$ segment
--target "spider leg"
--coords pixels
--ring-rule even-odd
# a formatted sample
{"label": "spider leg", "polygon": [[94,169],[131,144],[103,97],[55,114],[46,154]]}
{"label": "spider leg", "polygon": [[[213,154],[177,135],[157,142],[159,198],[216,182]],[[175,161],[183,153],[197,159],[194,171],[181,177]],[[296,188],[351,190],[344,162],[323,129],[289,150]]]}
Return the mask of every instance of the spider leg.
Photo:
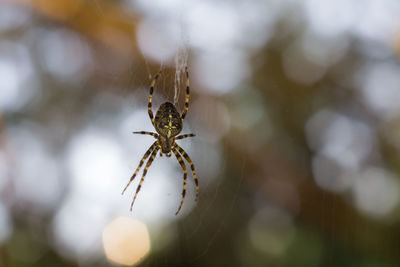
{"label": "spider leg", "polygon": [[187,153],[177,144],[175,144],[176,149],[178,150],[181,155],[182,153],[182,155],[190,165],[194,180],[196,187],[196,202],[198,199],[199,191],[199,187],[197,175],[195,171],[195,167],[191,159]]}
{"label": "spider leg", "polygon": [[183,121],[185,117],[189,107],[190,92],[189,87],[190,84],[189,79],[188,67],[186,65],[185,69],[186,75],[186,91],[185,106],[181,116],[181,118]]}
{"label": "spider leg", "polygon": [[174,148],[172,150],[176,157],[184,173],[183,180],[183,187],[182,196],[181,200],[180,205],[176,213],[176,215],[178,214],[181,209],[184,202],[186,192],[187,174],[187,169],[185,164],[181,156],[178,151]]}
{"label": "spider leg", "polygon": [[197,136],[195,134],[191,133],[192,134],[188,134],[180,135],[175,137],[175,140],[178,140],[190,137],[192,137]]}
{"label": "spider leg", "polygon": [[154,89],[154,87],[161,73],[161,69],[156,75],[153,80],[151,84],[150,89],[148,105],[148,113],[152,123],[154,126],[154,118],[152,110],[152,97]]}
{"label": "spider leg", "polygon": [[152,132],[142,131],[136,131],[138,132],[133,132],[133,134],[149,135],[150,135],[157,139],[158,138],[158,134]]}
{"label": "spider leg", "polygon": [[122,193],[123,195],[125,191],[134,179],[139,171],[144,162],[157,145],[158,141],[154,142],[146,152],[142,158],[137,168],[124,189]]}
{"label": "spider leg", "polygon": [[147,162],[143,172],[142,177],[137,188],[135,195],[132,201],[130,209],[131,211],[138,193],[140,190],[143,182],[147,173],[148,168],[149,168],[153,161],[156,156],[159,149],[158,145],[153,151],[150,157]]}

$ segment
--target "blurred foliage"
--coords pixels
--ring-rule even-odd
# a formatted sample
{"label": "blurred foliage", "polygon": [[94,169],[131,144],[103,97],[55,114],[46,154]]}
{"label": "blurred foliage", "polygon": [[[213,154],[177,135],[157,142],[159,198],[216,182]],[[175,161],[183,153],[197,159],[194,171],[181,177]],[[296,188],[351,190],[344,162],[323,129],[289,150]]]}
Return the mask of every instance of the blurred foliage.
{"label": "blurred foliage", "polygon": [[[374,109],[369,103],[381,95],[374,95],[368,102],[361,88],[374,74],[368,74],[368,69],[385,64],[393,67],[395,74],[400,74],[396,45],[389,46],[348,33],[314,43],[320,37],[309,33],[304,16],[297,14],[300,4],[294,3],[281,11],[269,30],[272,36],[258,48],[246,50],[250,68],[249,75],[226,92],[214,91],[204,85],[200,64],[196,60],[205,51],[193,48],[190,59],[192,98],[187,123],[199,135],[190,151],[199,172],[211,176],[203,178],[200,200],[186,216],[179,217],[152,236],[153,249],[139,266],[397,266],[399,261],[399,179],[398,110]],[[138,25],[145,16],[139,8],[127,8],[127,1],[39,0],[28,1],[18,0],[0,4],[0,8],[11,8],[28,13],[27,22],[0,33],[0,43],[12,42],[26,45],[34,74],[22,84],[35,93],[19,108],[0,109],[0,161],[7,163],[4,182],[0,182],[0,218],[4,207],[9,215],[10,235],[3,240],[0,234],[0,266],[110,266],[104,255],[84,256],[64,251],[53,234],[54,220],[73,188],[66,158],[75,137],[85,128],[119,130],[119,115],[132,109],[146,111],[149,77],[161,67],[159,63],[142,55],[137,40]],[[35,139],[44,142],[51,158],[57,161],[61,188],[49,208],[37,208],[38,204],[19,196],[16,178],[20,174],[18,162],[25,152],[32,161],[36,154],[28,154],[36,145],[29,145]],[[156,102],[163,98],[173,99],[174,67],[168,61],[156,95]],[[361,149],[357,146],[370,147],[356,167],[340,165],[353,152]],[[395,204],[382,204],[382,212],[373,213],[364,198],[378,202],[388,196]],[[382,92],[387,87],[400,92],[400,82],[388,79],[381,81]],[[59,60],[67,62],[64,69],[52,66],[52,61],[60,51],[68,52]],[[345,176],[352,181],[348,187],[336,189],[335,180]],[[64,50],[51,50],[58,44],[53,36],[67,36]],[[368,129],[373,137],[363,144],[357,129]],[[336,124],[341,125],[344,136],[325,132]],[[336,141],[352,139],[345,149],[337,152]],[[308,56],[299,48],[304,40],[312,43]],[[318,178],[317,169],[321,166],[324,177],[333,177],[327,184]],[[364,190],[363,177],[372,181],[364,196],[356,190]],[[137,144],[140,156],[147,148],[133,137],[130,142]],[[220,155],[215,172],[211,165],[212,153]],[[338,41],[345,42],[339,53],[329,46]],[[141,129],[140,121],[130,125],[131,130]],[[128,199],[121,197],[122,207],[128,210]],[[388,188],[376,197],[375,188]],[[327,46],[325,58],[319,48]],[[20,98],[29,91],[19,90]],[[389,186],[378,184],[389,179]],[[47,38],[44,48],[40,42]],[[34,161],[38,168],[45,168]],[[322,56],[325,64],[319,64]],[[44,50],[50,53],[47,59]]]}

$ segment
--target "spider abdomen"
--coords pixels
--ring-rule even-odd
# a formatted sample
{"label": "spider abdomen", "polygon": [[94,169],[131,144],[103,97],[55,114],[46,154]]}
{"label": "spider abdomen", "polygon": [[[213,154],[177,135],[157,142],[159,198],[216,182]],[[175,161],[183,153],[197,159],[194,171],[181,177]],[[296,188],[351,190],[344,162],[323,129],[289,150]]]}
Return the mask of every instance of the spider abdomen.
{"label": "spider abdomen", "polygon": [[179,134],[182,130],[182,125],[183,127],[181,116],[174,105],[169,102],[164,102],[160,107],[157,112],[155,117],[154,126],[157,132],[161,135],[165,137],[170,138],[175,136]]}

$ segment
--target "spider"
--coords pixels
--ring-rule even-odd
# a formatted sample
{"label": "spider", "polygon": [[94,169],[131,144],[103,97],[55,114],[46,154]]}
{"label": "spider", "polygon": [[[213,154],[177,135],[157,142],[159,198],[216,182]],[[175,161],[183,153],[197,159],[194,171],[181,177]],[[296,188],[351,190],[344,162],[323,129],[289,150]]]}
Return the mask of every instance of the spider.
{"label": "spider", "polygon": [[192,133],[188,134],[178,135],[182,130],[183,126],[183,121],[188,111],[189,107],[190,92],[189,89],[189,75],[187,67],[185,68],[186,76],[186,96],[184,109],[181,115],[178,113],[176,106],[169,102],[162,103],[154,118],[152,108],[152,96],[157,80],[161,74],[161,69],[155,76],[151,83],[148,104],[148,113],[152,124],[157,132],[158,133],[144,131],[132,132],[135,134],[149,135],[153,136],[156,140],[145,153],[138,166],[122,193],[122,195],[134,179],[145,161],[150,156],[146,164],[140,181],[130,207],[131,211],[139,191],[145,178],[147,172],[149,168],[156,156],[158,151],[160,151],[160,157],[164,154],[168,157],[170,157],[172,151],[177,159],[183,171],[183,188],[181,202],[176,214],[177,215],[181,209],[184,201],[186,192],[187,172],[186,166],[182,158],[182,155],[190,165],[196,188],[196,202],[199,194],[199,186],[194,164],[189,156],[175,141],[186,138],[196,136]]}

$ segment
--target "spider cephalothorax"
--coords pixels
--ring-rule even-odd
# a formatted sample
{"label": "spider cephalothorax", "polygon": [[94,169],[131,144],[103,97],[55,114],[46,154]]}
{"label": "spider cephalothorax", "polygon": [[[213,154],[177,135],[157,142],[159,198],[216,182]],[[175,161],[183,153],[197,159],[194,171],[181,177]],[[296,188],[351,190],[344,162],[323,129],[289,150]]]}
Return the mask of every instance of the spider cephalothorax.
{"label": "spider cephalothorax", "polygon": [[183,122],[189,107],[190,92],[189,89],[189,77],[187,67],[186,70],[186,95],[185,106],[181,115],[172,103],[168,102],[163,103],[158,110],[154,119],[152,108],[152,96],[156,82],[161,73],[160,71],[154,78],[151,84],[148,105],[148,113],[151,121],[157,133],[142,131],[133,133],[140,134],[150,135],[157,139],[146,152],[142,158],[137,168],[122,193],[124,193],[127,188],[136,176],[146,159],[150,156],[144,169],[143,174],[136,191],[135,195],[131,204],[131,211],[138,193],[140,190],[148,169],[156,156],[158,151],[160,151],[160,155],[165,154],[169,157],[171,156],[171,151],[175,155],[184,173],[183,180],[183,189],[181,202],[176,214],[178,214],[183,204],[186,192],[187,169],[182,157],[183,156],[190,165],[193,176],[196,186],[196,200],[198,199],[199,187],[194,165],[187,153],[175,142],[177,140],[195,136],[195,134],[190,134],[178,135],[182,130],[183,126]]}

